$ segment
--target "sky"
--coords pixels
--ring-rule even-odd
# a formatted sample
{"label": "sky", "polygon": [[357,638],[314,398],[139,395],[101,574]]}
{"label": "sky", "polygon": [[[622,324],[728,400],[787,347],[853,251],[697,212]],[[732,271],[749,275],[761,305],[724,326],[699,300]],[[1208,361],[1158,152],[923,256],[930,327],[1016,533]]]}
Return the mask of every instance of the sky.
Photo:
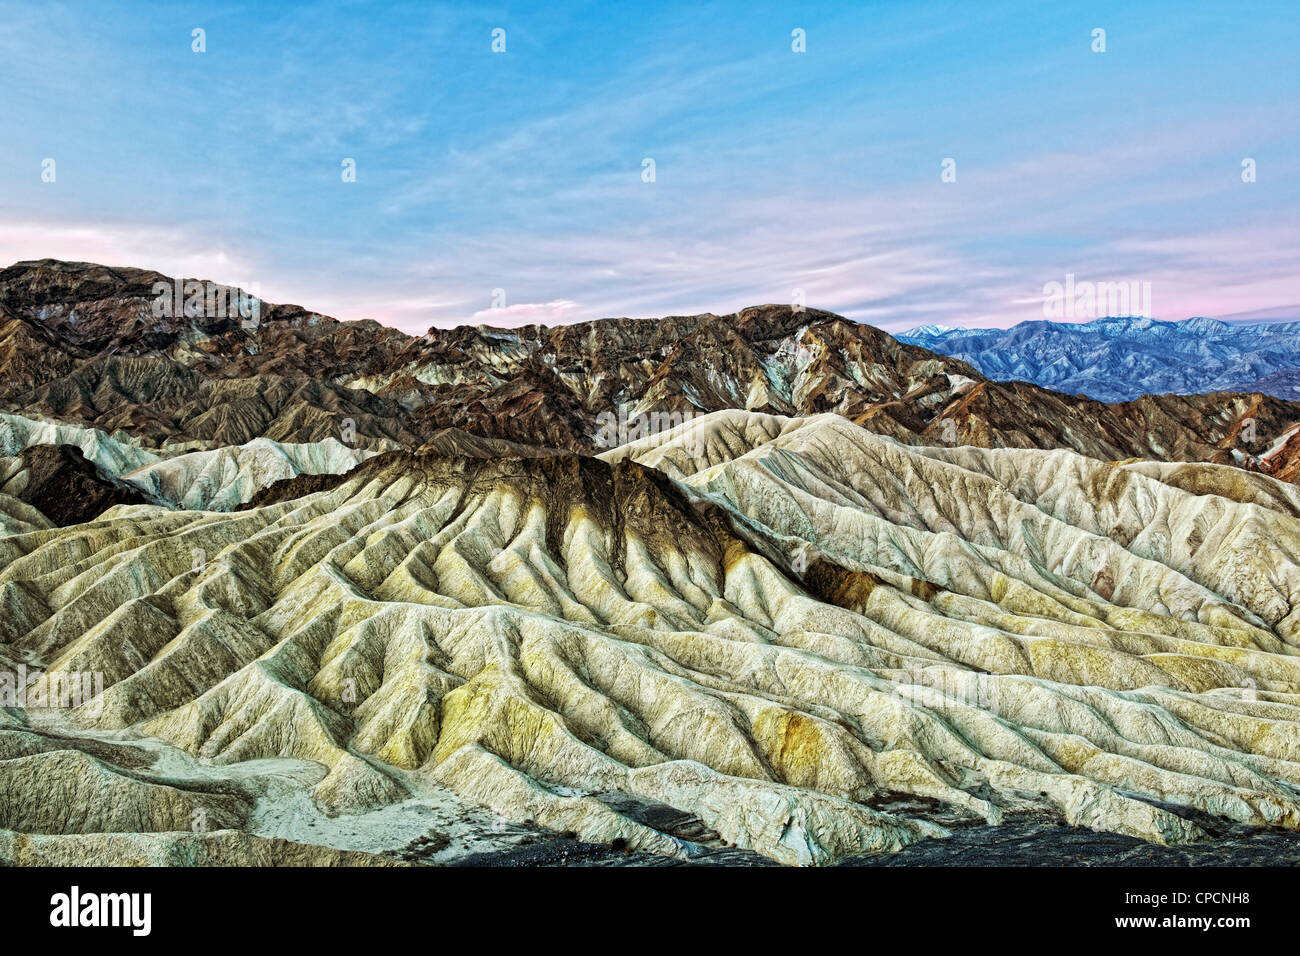
{"label": "sky", "polygon": [[[1043,317],[1044,286],[1055,281],[1148,282],[1154,317],[1300,318],[1300,21],[1292,2],[1003,3],[985,2],[401,4],[0,2],[0,264],[47,257],[127,265],[241,285],[271,302],[291,302],[343,319],[372,318],[417,334],[432,326],[550,324],[604,317],[732,312],[750,304],[799,301],[895,332],[919,325],[1004,326]],[[1254,160],[1254,182],[1243,182],[1243,161]]]}

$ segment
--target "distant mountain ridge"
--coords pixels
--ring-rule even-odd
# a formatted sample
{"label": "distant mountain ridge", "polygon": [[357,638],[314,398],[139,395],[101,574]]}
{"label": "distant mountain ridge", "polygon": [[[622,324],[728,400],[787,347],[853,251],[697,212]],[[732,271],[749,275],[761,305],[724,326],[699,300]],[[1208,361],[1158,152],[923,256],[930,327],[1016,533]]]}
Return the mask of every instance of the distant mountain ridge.
{"label": "distant mountain ridge", "polygon": [[[1300,478],[1300,403],[1254,392],[1146,396],[1113,405],[1024,382],[990,381],[972,365],[823,310],[768,303],[729,314],[607,319],[557,326],[433,328],[419,338],[369,320],[343,322],[299,306],[260,302],[255,320],[213,309],[196,293],[196,314],[189,314],[189,288],[219,284],[175,279],[147,270],[45,259],[0,269],[0,411],[27,420],[90,428],[171,459],[178,453],[247,445],[260,437],[287,446],[337,440],[351,448],[376,452],[420,448],[451,428],[465,436],[591,454],[702,414],[731,408],[794,418],[833,412],[872,432],[909,444],[1072,450],[1105,461],[1140,459],[1231,464],[1290,481]],[[233,506],[257,489],[238,478],[241,464],[221,458],[210,462],[222,479],[202,486],[191,500]],[[183,286],[186,309],[159,309]],[[181,477],[208,474],[204,465]]]}
{"label": "distant mountain ridge", "polygon": [[1199,394],[1221,392],[1258,392],[1293,401],[1300,395],[1300,322],[1240,324],[1199,317],[1173,322],[1141,317],[1108,317],[1080,324],[1036,319],[1007,329],[962,329],[929,324],[895,336],[900,340],[967,362],[998,382],[1018,380],[1072,394],[1082,394],[1106,402],[1130,401],[1144,394]]}

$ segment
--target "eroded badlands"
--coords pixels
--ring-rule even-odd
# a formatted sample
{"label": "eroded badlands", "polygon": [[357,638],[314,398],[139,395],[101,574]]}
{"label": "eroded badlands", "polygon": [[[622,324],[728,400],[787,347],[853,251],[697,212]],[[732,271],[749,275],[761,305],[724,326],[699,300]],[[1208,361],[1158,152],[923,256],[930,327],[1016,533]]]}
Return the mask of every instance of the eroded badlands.
{"label": "eroded badlands", "polygon": [[[944,837],[953,826],[1031,812],[1168,845],[1200,839],[1197,814],[1291,829],[1300,827],[1300,568],[1300,489],[1261,475],[1210,464],[1108,463],[1065,451],[904,446],[831,414],[796,419],[726,410],[599,457],[384,453],[363,462],[330,490],[233,513],[120,504],[92,522],[58,529],[25,503],[0,494],[0,669],[103,674],[103,697],[76,709],[0,708],[0,859],[15,860],[385,862],[383,839],[272,839],[265,822],[294,800],[330,821],[395,817],[423,801],[454,801],[500,819],[684,858],[707,846],[736,845],[788,864],[819,864]],[[674,807],[698,822],[691,831],[655,829],[628,802]],[[249,498],[231,471],[229,498]]]}

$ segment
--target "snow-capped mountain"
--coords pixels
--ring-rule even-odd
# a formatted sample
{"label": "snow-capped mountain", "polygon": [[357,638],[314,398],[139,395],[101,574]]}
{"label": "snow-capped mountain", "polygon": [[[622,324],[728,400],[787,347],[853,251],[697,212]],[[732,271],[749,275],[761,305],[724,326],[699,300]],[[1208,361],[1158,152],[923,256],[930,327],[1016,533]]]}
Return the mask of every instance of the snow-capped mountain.
{"label": "snow-capped mountain", "polygon": [[899,340],[966,361],[994,380],[1021,380],[1067,393],[1081,393],[1105,401],[1128,401],[1143,394],[1257,391],[1292,400],[1300,394],[1300,322],[1261,324],[1234,324],[1203,317],[1174,322],[1138,317],[1111,317],[1080,324],[1042,320],[1025,322],[1008,329],[957,329],[929,324],[896,336]]}

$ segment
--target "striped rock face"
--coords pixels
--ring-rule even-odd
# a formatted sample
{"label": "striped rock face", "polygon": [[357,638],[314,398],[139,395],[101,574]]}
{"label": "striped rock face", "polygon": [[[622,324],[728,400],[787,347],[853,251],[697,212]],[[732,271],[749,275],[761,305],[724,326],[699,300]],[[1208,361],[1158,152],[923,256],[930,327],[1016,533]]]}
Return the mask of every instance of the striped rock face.
{"label": "striped rock face", "polygon": [[[0,859],[41,862],[107,854],[111,859],[313,860],[312,851],[361,863],[404,842],[400,814],[435,806],[683,858],[726,844],[801,866],[943,838],[954,826],[1034,814],[1169,845],[1199,840],[1203,815],[1258,825],[1300,828],[1300,490],[1224,465],[1113,464],[1058,450],[913,447],[829,414],[799,419],[725,410],[599,456],[389,452],[366,460],[328,489],[227,514],[119,504],[93,522],[55,529],[0,495],[11,533],[0,538],[0,670],[41,671],[50,687],[99,674],[103,691],[65,708],[0,701]],[[287,806],[320,816],[320,833],[276,830]],[[658,827],[628,805],[674,807],[691,827]]]}
{"label": "striped rock face", "polygon": [[[260,302],[254,322],[231,310],[219,292],[248,294],[206,281],[170,278],[145,270],[38,259],[0,269],[0,413],[63,423],[44,440],[79,444],[93,461],[114,450],[106,437],[126,435],[139,447],[117,449],[132,458],[169,457],[176,446],[203,451],[248,446],[258,437],[282,445],[318,445],[332,439],[369,452],[419,447],[453,428],[475,436],[590,454],[609,448],[609,425],[644,416],[688,416],[730,409],[789,416],[838,413],[870,431],[910,444],[1063,449],[1110,461],[1141,459],[1229,464],[1289,481],[1300,479],[1300,407],[1291,388],[1268,390],[1266,381],[1212,380],[1214,394],[1184,394],[1199,377],[1170,381],[1143,361],[1123,361],[1111,379],[1052,379],[1061,392],[1018,379],[1035,377],[1020,365],[988,367],[992,381],[966,361],[895,339],[883,331],[822,310],[775,304],[751,306],[730,314],[607,319],[557,326],[433,328],[416,337],[369,320],[342,322],[296,305]],[[1220,340],[1208,354],[1234,368],[1258,367],[1258,336],[1246,332],[1236,346]],[[170,294],[191,284],[205,293],[181,309]],[[1157,356],[1156,366],[1186,368],[1176,349]],[[157,477],[170,484],[168,475],[145,475],[149,493]],[[0,425],[0,449],[14,450]],[[1248,392],[1221,392],[1229,384]]]}

